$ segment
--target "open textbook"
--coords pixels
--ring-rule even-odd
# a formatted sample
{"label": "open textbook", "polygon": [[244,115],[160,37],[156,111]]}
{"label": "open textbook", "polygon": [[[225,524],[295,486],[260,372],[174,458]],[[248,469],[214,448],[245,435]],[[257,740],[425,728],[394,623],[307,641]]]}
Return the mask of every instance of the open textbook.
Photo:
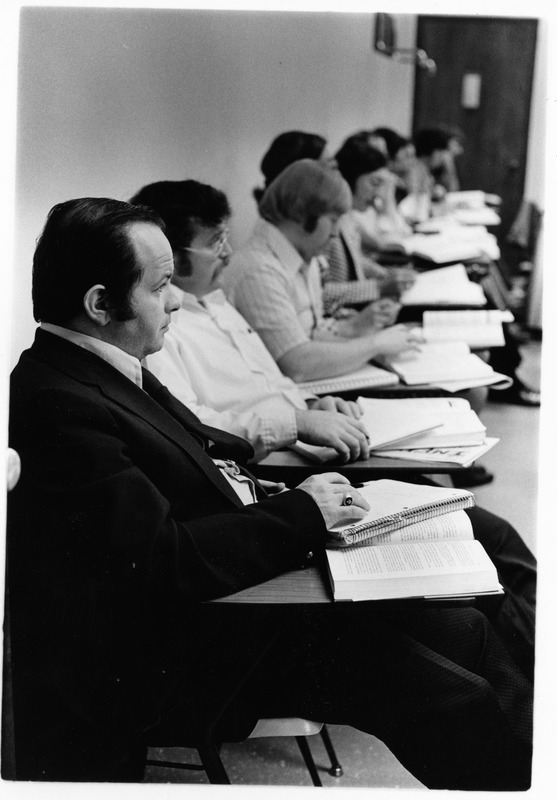
{"label": "open textbook", "polygon": [[512,322],[515,318],[509,310],[487,309],[468,309],[464,310],[427,310],[423,312],[422,321],[422,336],[426,342],[453,341],[465,341],[471,349],[480,349],[503,346],[505,342],[503,326],[503,322]]}
{"label": "open textbook", "polygon": [[[446,226],[438,233],[415,233],[405,238],[402,243],[405,251],[409,256],[415,256],[430,261],[435,264],[444,264],[486,257],[492,260],[500,258],[500,251],[495,236],[487,231],[481,223],[483,212],[472,210],[455,212],[455,217],[460,214],[460,219],[455,220],[455,224]],[[490,215],[495,213],[490,209],[485,209]]]}
{"label": "open textbook", "polygon": [[471,507],[475,505],[474,495],[467,490],[410,483],[386,479],[365,482],[357,490],[370,503],[370,509],[364,518],[355,523],[332,527],[329,531],[329,542],[331,546],[344,547],[365,541],[379,534],[388,533],[413,523],[420,522],[453,511]]}
{"label": "open textbook", "polygon": [[450,209],[483,209],[487,206],[500,206],[502,201],[501,197],[495,194],[489,194],[482,190],[463,190],[448,192],[444,195],[443,200],[444,205]]}
{"label": "open textbook", "polygon": [[[420,419],[425,415],[436,421],[436,425],[426,430],[414,433],[409,433],[398,446],[406,448],[424,448],[428,447],[478,445],[483,444],[486,434],[486,428],[465,398],[437,397],[382,399],[360,397],[357,402],[362,411],[362,419],[368,431],[373,430],[377,420],[388,416],[387,409],[394,419],[401,418]],[[392,449],[388,443],[380,443],[372,447],[375,450]]]}
{"label": "open textbook", "polygon": [[403,306],[464,306],[481,307],[485,305],[487,301],[484,291],[481,285],[470,280],[463,264],[456,264],[424,272],[418,274],[414,283],[411,287],[402,293],[400,300]]}
{"label": "open textbook", "polygon": [[459,391],[466,388],[499,384],[505,387],[512,385],[512,379],[508,376],[495,372],[492,367],[472,352],[466,342],[457,341],[453,342],[439,342],[419,344],[419,351],[405,351],[396,356],[382,358],[381,363],[393,370],[406,385],[432,384],[448,391]]}
{"label": "open textbook", "polygon": [[342,549],[330,549],[326,551],[328,570],[335,600],[379,600],[418,597],[436,598],[498,593],[502,591],[496,569],[480,542],[474,540],[471,522],[463,510],[443,514],[434,518],[414,524],[387,534],[378,535],[364,544]]}

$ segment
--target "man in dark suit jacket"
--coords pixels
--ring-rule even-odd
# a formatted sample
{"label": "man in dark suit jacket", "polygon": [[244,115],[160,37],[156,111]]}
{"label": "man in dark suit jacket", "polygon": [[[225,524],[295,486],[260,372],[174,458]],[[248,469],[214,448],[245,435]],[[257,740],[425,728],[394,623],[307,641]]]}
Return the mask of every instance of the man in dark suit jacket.
{"label": "man in dark suit jacket", "polygon": [[[42,327],[11,375],[10,445],[20,453],[23,474],[9,498],[8,579],[13,660],[16,778],[35,780],[140,780],[146,744],[187,744],[188,732],[210,729],[215,738],[245,738],[259,717],[294,715],[353,725],[381,737],[405,766],[430,788],[515,789],[528,787],[530,767],[532,686],[484,615],[474,608],[457,609],[368,604],[258,608],[205,602],[307,564],[322,554],[328,526],[365,515],[366,502],[340,474],[314,476],[292,491],[270,493],[241,467],[253,453],[247,442],[204,425],[139,365],[144,356],[160,348],[175,305],[171,286],[172,252],[157,216],[150,210],[96,197],[59,204],[51,212],[35,253],[33,281],[34,312]],[[476,533],[492,526],[491,550],[496,556],[512,528],[486,512],[476,513]],[[512,570],[508,568],[510,595],[514,595]],[[521,637],[513,625],[509,640]],[[499,632],[507,639],[508,623]]]}

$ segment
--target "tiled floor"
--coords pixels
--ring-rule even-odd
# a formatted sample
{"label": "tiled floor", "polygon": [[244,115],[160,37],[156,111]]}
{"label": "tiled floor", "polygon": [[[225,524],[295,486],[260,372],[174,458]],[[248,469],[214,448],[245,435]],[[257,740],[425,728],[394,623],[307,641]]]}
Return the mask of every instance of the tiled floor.
{"label": "tiled floor", "polygon": [[[508,519],[521,533],[531,548],[537,549],[536,514],[538,466],[537,462],[539,410],[489,402],[481,415],[490,435],[502,437],[500,443],[483,458],[482,464],[496,475],[493,483],[475,490],[478,504]],[[419,788],[423,786],[403,768],[382,743],[374,737],[344,726],[329,726],[330,732],[344,771],[342,778],[333,778],[326,773],[327,757],[319,736],[312,737],[311,745],[324,785],[328,787],[360,787]],[[268,786],[312,786],[295,741],[283,739],[260,739],[223,747],[223,760],[233,784]],[[153,768],[149,768],[145,777],[145,782],[207,783],[203,773]],[[529,342],[523,349],[522,378],[535,388],[540,386],[540,346],[538,342]],[[158,757],[169,756],[167,750]]]}

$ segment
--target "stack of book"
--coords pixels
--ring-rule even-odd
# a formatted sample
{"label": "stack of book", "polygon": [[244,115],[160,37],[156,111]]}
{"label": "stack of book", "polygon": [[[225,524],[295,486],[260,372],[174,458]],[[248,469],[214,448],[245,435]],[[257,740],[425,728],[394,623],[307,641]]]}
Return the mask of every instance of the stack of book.
{"label": "stack of book", "polygon": [[394,445],[382,444],[373,447],[374,456],[424,462],[432,465],[468,467],[493,447],[500,439],[487,436],[485,427],[466,399],[446,397],[422,398],[380,399],[359,397],[358,403],[362,411],[362,418],[367,429],[372,429],[386,414],[385,407],[389,408],[392,418],[409,418],[417,421],[426,416],[436,421],[436,426],[426,431],[407,436]]}
{"label": "stack of book", "polygon": [[474,495],[468,491],[386,480],[370,481],[357,489],[372,506],[365,519],[355,524],[336,527],[329,532],[330,542],[326,552],[329,575],[335,600],[380,600],[417,597],[433,598],[464,597],[482,594],[498,594],[502,591],[495,567],[480,543],[474,539],[471,523],[464,509],[474,506]]}
{"label": "stack of book", "polygon": [[[437,397],[385,399],[359,397],[357,401],[362,413],[361,419],[367,429],[371,453],[376,456],[423,462],[440,466],[455,466],[467,467],[494,446],[500,440],[486,436],[486,429],[465,398],[441,398]],[[338,457],[334,448],[314,446],[298,442],[291,448],[315,463],[326,463]]]}
{"label": "stack of book", "polygon": [[499,385],[499,388],[506,388],[512,385],[512,379],[508,376],[495,372],[491,366],[474,353],[465,341],[439,341],[419,344],[419,349],[404,351],[395,356],[380,358],[381,364],[394,371],[406,385],[413,386],[429,384],[450,392],[456,392],[466,389],[481,386]]}

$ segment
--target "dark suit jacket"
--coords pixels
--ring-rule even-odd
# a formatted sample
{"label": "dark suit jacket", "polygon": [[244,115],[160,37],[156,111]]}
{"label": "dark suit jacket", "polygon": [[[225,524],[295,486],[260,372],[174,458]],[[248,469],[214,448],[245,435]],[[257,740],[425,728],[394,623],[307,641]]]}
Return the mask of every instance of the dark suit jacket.
{"label": "dark suit jacket", "polygon": [[[297,490],[269,498],[244,508],[212,460],[212,455],[246,462],[253,450],[244,440],[205,426],[154,379],[153,398],[100,358],[56,336],[39,330],[33,346],[22,355],[11,380],[10,444],[21,456],[23,474],[9,498],[9,574],[15,685],[20,697],[51,696],[59,706],[98,727],[131,734],[149,727],[160,716],[173,693],[183,690],[190,666],[200,673],[212,657],[214,641],[226,633],[216,605],[201,602],[239,590],[305,564],[308,553],[323,549],[324,523],[319,509],[307,493]],[[241,665],[251,632],[238,624],[236,664]]]}

